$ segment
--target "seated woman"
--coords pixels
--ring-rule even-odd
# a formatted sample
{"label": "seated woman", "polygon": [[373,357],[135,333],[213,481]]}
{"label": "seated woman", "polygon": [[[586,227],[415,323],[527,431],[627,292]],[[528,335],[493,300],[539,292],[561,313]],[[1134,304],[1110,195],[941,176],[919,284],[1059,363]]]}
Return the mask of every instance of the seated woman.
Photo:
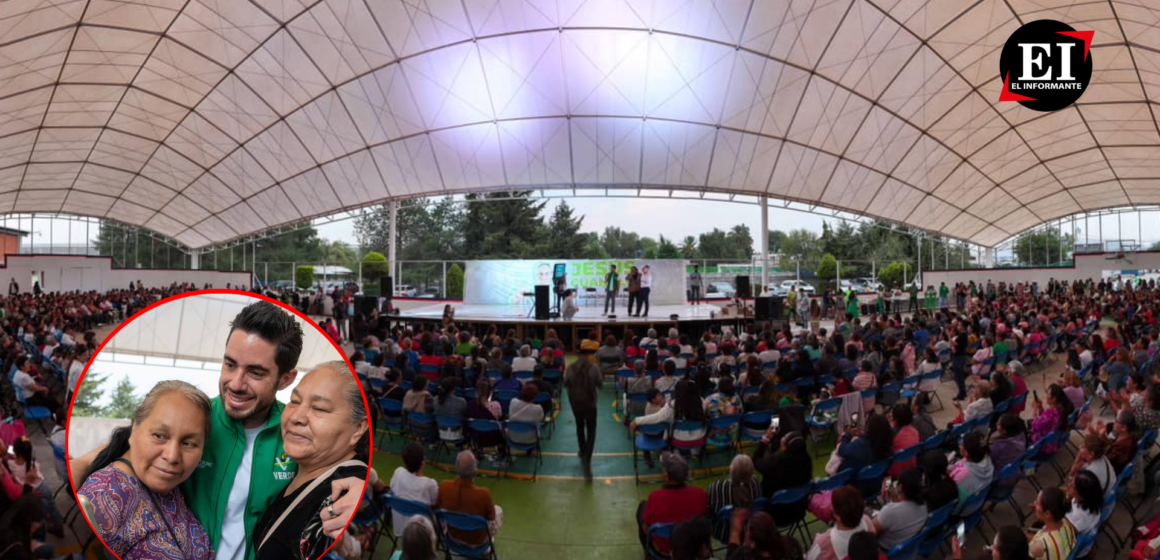
{"label": "seated woman", "polygon": [[[744,516],[752,514],[751,508],[754,502],[761,494],[761,489],[754,474],[755,470],[753,461],[748,455],[738,454],[732,459],[728,478],[717,480],[710,484],[708,489],[709,501],[709,511],[716,512],[727,505],[732,507],[734,516]],[[713,534],[721,542],[729,542],[731,530],[731,523],[718,523],[713,528]],[[733,522],[734,524],[745,521],[741,519]]]}
{"label": "seated woman", "polygon": [[911,467],[904,471],[898,479],[898,485],[890,487],[884,491],[889,502],[876,514],[873,521],[878,540],[878,544],[884,551],[888,551],[893,547],[904,543],[919,533],[925,525],[928,511],[923,494],[923,475],[917,468]]}
{"label": "seated woman", "polygon": [[114,431],[106,448],[98,454],[85,473],[78,495],[88,500],[86,515],[106,545],[122,559],[171,558],[212,559],[214,555],[208,535],[186,504],[178,486],[194,472],[201,458],[210,427],[211,407],[209,398],[200,390],[183,380],[162,381],[153,387],[134,411],[131,424]]}
{"label": "seated woman", "polygon": [[835,490],[832,497],[835,521],[834,527],[816,536],[813,544],[806,557],[807,560],[839,560],[849,557],[849,547],[850,539],[854,534],[863,531],[875,533],[875,524],[864,512],[864,504],[862,493],[853,486],[844,486]]}
{"label": "seated woman", "polygon": [[[538,391],[535,385],[529,384],[524,386],[518,398],[512,400],[509,406],[509,422],[523,422],[536,426],[536,433],[539,434],[539,426],[543,423],[545,415],[542,407],[534,403]],[[526,432],[510,432],[510,440],[523,444],[534,444],[536,436]]]}
{"label": "seated woman", "polygon": [[1029,551],[1031,559],[1064,560],[1068,558],[1077,541],[1077,535],[1073,527],[1066,517],[1072,507],[1063,491],[1056,487],[1047,486],[1039,493],[1034,505],[1034,513],[1043,526],[1040,530],[1030,537]]}
{"label": "seated woman", "polygon": [[1008,464],[1021,459],[1025,455],[1027,437],[1024,422],[1015,414],[1009,412],[1001,415],[997,423],[995,432],[991,435],[989,449],[993,464],[997,469],[1001,469]]}
{"label": "seated woman", "polygon": [[[720,377],[717,384],[717,392],[709,396],[705,401],[705,410],[709,420],[726,416],[739,415],[741,411],[741,401],[734,391],[733,379],[729,377]],[[728,445],[736,439],[737,425],[725,428],[710,428],[708,436],[708,444],[724,447]]]}
{"label": "seated woman", "polygon": [[[1045,437],[1056,431],[1064,431],[1068,429],[1068,418],[1074,409],[1070,400],[1059,385],[1053,384],[1048,388],[1046,406],[1037,397],[1033,399],[1031,405],[1035,417],[1030,426],[1030,435],[1032,443],[1036,443]],[[1058,444],[1053,444],[1042,446],[1041,452],[1050,455],[1056,451]]]}
{"label": "seated woman", "polygon": [[298,464],[297,474],[280,496],[269,506],[253,532],[257,560],[293,559],[308,560],[319,558],[334,542],[323,532],[322,521],[333,517],[331,481],[349,477],[366,478],[368,469],[369,437],[367,414],[357,383],[344,361],[324,362],[304,376],[293,390],[281,418],[284,453]]}

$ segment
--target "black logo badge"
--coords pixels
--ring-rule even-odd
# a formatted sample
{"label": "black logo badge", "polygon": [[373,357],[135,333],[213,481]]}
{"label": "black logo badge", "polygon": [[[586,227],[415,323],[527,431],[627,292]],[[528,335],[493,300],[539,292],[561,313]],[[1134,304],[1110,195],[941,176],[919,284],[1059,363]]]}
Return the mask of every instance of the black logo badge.
{"label": "black logo badge", "polygon": [[1062,22],[1044,19],[1027,23],[1014,32],[1007,41],[1001,53],[1000,69],[1004,84],[998,101],[1015,101],[1030,109],[1043,112],[1055,111],[1071,105],[1083,94],[1090,82],[1093,67],[1090,52],[1094,31],[1077,31]]}

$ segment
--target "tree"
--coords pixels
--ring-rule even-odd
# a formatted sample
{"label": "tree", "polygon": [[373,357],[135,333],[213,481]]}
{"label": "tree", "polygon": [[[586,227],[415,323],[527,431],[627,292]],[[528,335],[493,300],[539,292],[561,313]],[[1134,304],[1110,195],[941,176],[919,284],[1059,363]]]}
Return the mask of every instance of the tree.
{"label": "tree", "polygon": [[118,383],[114,391],[110,405],[102,409],[102,416],[109,418],[131,418],[141,400],[139,397],[134,396],[135,386],[129,381],[128,377],[123,377]]}
{"label": "tree", "polygon": [[661,259],[680,259],[682,256],[680,249],[673,243],[662,235],[661,235],[659,239],[656,258]]}
{"label": "tree", "polygon": [[387,259],[383,254],[376,251],[370,251],[363,257],[362,266],[363,268],[362,273],[364,277],[373,281],[383,276],[389,275],[390,271]]}
{"label": "tree", "polygon": [[504,192],[467,195],[468,204],[463,232],[465,247],[469,247],[476,251],[475,258],[506,259],[542,258],[542,245],[536,244],[546,236],[546,229],[540,214],[547,202],[531,200],[531,191]]}
{"label": "tree", "polygon": [[312,265],[299,265],[295,272],[295,284],[298,289],[307,289],[314,285],[314,269]]}
{"label": "tree", "polygon": [[545,236],[546,248],[543,253],[546,257],[554,258],[571,259],[579,258],[584,249],[586,238],[580,231],[585,216],[575,216],[573,208],[563,200],[554,210],[548,225],[549,235]]}
{"label": "tree", "polygon": [[691,235],[685,237],[680,248],[683,257],[689,260],[697,256],[697,243],[695,238]]}
{"label": "tree", "polygon": [[600,240],[599,236],[593,232],[586,235],[582,256],[583,259],[590,259],[597,260],[609,258],[609,254]]}
{"label": "tree", "polygon": [[[169,268],[182,269],[188,267],[188,257],[183,251],[159,239],[155,239],[145,230],[112,222],[103,222],[100,226],[94,242],[99,254],[111,257],[114,268],[136,268],[139,263],[142,268]],[[203,258],[202,267],[207,267]]]}
{"label": "tree", "polygon": [[75,394],[72,412],[76,416],[93,417],[100,416],[101,408],[96,403],[100,400],[104,393],[102,386],[107,379],[108,375],[98,375],[91,370],[85,374]]}
{"label": "tree", "polygon": [[627,232],[615,226],[607,226],[600,236],[600,241],[609,258],[642,258],[644,246],[640,236],[633,232]]}
{"label": "tree", "polygon": [[1146,250],[1150,251],[1160,251],[1160,242],[1155,242]]}
{"label": "tree", "polygon": [[1062,235],[1057,228],[1050,227],[1038,231],[1030,232],[1020,235],[1014,245],[1014,251],[1021,265],[1041,265],[1052,264],[1066,260],[1073,247],[1073,240],[1070,234]]}
{"label": "tree", "polygon": [[770,230],[768,233],[768,245],[770,254],[777,254],[782,252],[782,247],[787,235],[786,233],[779,230]]}
{"label": "tree", "polygon": [[832,254],[826,253],[821,259],[818,265],[816,272],[818,279],[823,282],[834,281],[838,270],[838,261]]}
{"label": "tree", "polygon": [[878,281],[889,289],[902,286],[909,281],[905,276],[909,272],[914,270],[901,262],[895,261],[878,270]]}
{"label": "tree", "polygon": [[454,263],[448,268],[447,275],[447,283],[446,294],[448,298],[461,300],[464,296],[465,276],[464,270],[460,267],[458,263]]}
{"label": "tree", "polygon": [[782,243],[782,253],[788,256],[795,257],[802,262],[811,261],[816,258],[821,254],[818,235],[806,229],[799,229],[788,232]]}

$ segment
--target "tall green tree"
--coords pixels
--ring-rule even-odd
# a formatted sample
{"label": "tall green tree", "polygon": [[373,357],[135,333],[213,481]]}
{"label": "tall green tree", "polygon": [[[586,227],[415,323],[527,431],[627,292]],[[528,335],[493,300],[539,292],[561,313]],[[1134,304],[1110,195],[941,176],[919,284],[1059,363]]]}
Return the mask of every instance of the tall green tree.
{"label": "tall green tree", "polygon": [[[143,268],[167,268],[182,269],[189,267],[189,258],[182,250],[159,239],[153,239],[148,231],[130,226],[124,226],[115,222],[103,222],[100,226],[94,242],[99,254],[111,257],[114,268],[135,268],[139,265]],[[202,268],[207,268],[202,260]]]}
{"label": "tall green tree", "polygon": [[768,233],[768,245],[770,254],[777,254],[782,252],[782,247],[787,235],[785,232],[778,230],[770,230]]}
{"label": "tall green tree", "polygon": [[680,249],[670,240],[661,235],[659,239],[656,258],[661,259],[680,259],[682,256]]}
{"label": "tall green tree", "polygon": [[575,259],[583,252],[586,239],[580,232],[584,219],[584,215],[576,216],[574,208],[562,201],[554,210],[547,227],[549,235],[545,235],[546,247],[542,255],[549,258],[566,259]]}
{"label": "tall green tree", "polygon": [[600,236],[600,241],[609,258],[639,258],[643,256],[644,245],[639,234],[625,231],[618,227],[608,225]]}
{"label": "tall green tree", "polygon": [[110,404],[102,409],[102,416],[109,418],[130,418],[140,403],[141,398],[134,396],[135,387],[126,376],[121,379],[114,390]]}
{"label": "tall green tree", "polygon": [[821,248],[818,235],[806,229],[796,229],[787,233],[786,237],[782,243],[782,254],[796,258],[801,262],[809,262],[821,257]]}
{"label": "tall green tree", "polygon": [[685,237],[680,248],[682,256],[687,259],[691,259],[697,257],[697,242],[695,237],[690,235]]}
{"label": "tall green tree", "polygon": [[539,244],[547,232],[540,214],[547,202],[531,200],[531,191],[505,192],[467,195],[466,221],[463,232],[465,246],[478,250],[477,258],[500,259],[537,258],[545,256],[536,249],[543,246]]}
{"label": "tall green tree", "polygon": [[89,372],[85,375],[76,392],[73,405],[72,414],[85,417],[93,417],[100,416],[102,409],[96,404],[104,394],[103,386],[109,375],[101,375],[93,372],[91,367]]}
{"label": "tall green tree", "polygon": [[1063,260],[1067,260],[1073,249],[1074,241],[1070,234],[1063,234],[1056,228],[1050,227],[1020,235],[1014,245],[1014,251],[1021,265],[1039,265],[1054,264]]}

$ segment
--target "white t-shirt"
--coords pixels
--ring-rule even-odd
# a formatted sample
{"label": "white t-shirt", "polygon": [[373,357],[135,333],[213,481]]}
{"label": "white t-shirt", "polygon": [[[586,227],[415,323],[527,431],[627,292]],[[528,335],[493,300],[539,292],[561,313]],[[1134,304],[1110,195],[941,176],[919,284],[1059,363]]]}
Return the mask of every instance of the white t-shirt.
{"label": "white t-shirt", "polygon": [[537,364],[537,359],[530,357],[515,357],[511,365],[513,372],[532,372]]}
{"label": "white t-shirt", "polygon": [[[423,476],[418,476],[410,472],[404,467],[398,467],[393,473],[390,483],[390,492],[397,497],[430,505],[432,506],[436,503],[438,495],[438,484],[434,479]],[[407,518],[396,512],[392,512],[395,535],[401,535],[405,528]]]}
{"label": "white t-shirt", "polygon": [[1066,517],[1072,524],[1077,535],[1092,533],[1096,529],[1100,515],[1098,508],[1095,512],[1089,512],[1083,509],[1076,500],[1072,500],[1072,506],[1071,510]]}
{"label": "white t-shirt", "polygon": [[61,336],[61,344],[65,346],[76,346],[76,343],[72,336],[66,333]]}
{"label": "white t-shirt", "polygon": [[84,370],[85,362],[78,360],[74,360],[70,367],[67,390],[74,393],[77,389],[77,385]]}
{"label": "white t-shirt", "polygon": [[651,288],[651,271],[648,273],[641,273],[641,288]]}
{"label": "white t-shirt", "polygon": [[245,515],[251,476],[254,444],[262,427],[244,430],[246,437],[246,446],[229,495],[219,543],[216,548],[218,560],[244,560],[246,548]]}
{"label": "white t-shirt", "polygon": [[1112,486],[1116,480],[1117,476],[1109,460],[1104,456],[1089,463],[1084,469],[1092,473],[1098,480],[1102,490],[1106,493],[1112,490]]}
{"label": "white t-shirt", "polygon": [[29,373],[17,370],[14,377],[14,381],[17,386],[21,388],[24,398],[30,398],[34,393],[32,387],[36,382],[34,378]]}

